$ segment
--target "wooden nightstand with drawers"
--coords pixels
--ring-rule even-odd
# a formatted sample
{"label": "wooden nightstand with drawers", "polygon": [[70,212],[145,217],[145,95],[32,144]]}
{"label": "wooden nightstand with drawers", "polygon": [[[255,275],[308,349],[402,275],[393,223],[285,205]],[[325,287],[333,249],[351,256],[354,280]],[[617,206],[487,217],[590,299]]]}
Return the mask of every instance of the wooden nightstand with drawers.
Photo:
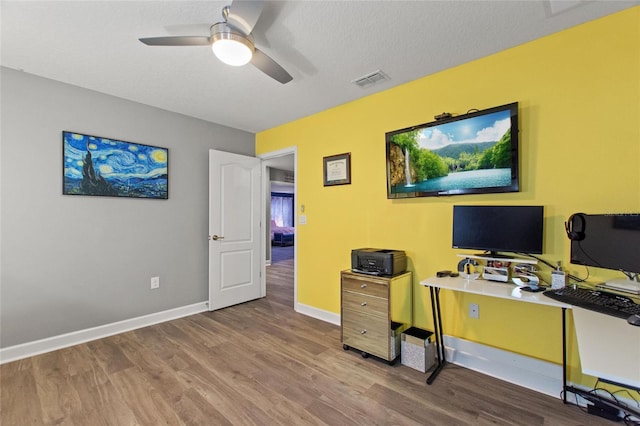
{"label": "wooden nightstand with drawers", "polygon": [[341,326],[343,348],[347,350],[353,348],[361,351],[363,357],[373,355],[393,364],[400,355],[400,333],[411,326],[412,306],[412,272],[407,272],[391,277],[376,276],[348,271],[341,271]]}

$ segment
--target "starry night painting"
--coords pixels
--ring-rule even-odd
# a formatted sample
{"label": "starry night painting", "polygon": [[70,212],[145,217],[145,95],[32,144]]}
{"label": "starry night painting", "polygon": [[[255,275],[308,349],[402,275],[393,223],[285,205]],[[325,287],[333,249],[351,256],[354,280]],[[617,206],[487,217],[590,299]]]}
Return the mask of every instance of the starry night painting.
{"label": "starry night painting", "polygon": [[105,138],[63,131],[63,195],[83,195],[140,198],[168,199],[168,149]]}

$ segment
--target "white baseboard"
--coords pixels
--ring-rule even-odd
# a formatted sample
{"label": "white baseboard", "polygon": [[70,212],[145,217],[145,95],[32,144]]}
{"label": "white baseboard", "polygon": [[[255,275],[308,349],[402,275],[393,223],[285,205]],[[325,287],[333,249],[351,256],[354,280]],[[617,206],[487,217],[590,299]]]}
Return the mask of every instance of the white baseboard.
{"label": "white baseboard", "polygon": [[[444,339],[446,350],[446,358],[448,362],[530,389],[553,397],[560,398],[563,384],[562,369],[560,365],[477,343],[454,337],[445,335]],[[296,304],[295,311],[339,326],[341,322],[340,315],[314,308],[306,305]]]}
{"label": "white baseboard", "polygon": [[35,341],[0,349],[0,364],[2,364],[68,347],[140,328],[207,311],[209,302],[200,302],[195,304],[185,306],[104,325],[51,337]]}
{"label": "white baseboard", "polygon": [[339,326],[341,325],[340,315],[332,312],[326,311],[302,304],[296,302],[294,308],[295,311],[302,314]]}
{"label": "white baseboard", "polygon": [[477,343],[445,335],[444,339],[446,350],[446,358],[448,362],[530,389],[555,397],[560,399],[563,384],[562,369],[560,365]]}

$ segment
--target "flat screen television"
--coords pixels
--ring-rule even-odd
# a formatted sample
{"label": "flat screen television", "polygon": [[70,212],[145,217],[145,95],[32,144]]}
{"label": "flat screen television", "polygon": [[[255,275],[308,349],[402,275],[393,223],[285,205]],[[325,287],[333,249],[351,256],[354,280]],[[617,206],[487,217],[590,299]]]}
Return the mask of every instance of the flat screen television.
{"label": "flat screen television", "polygon": [[572,232],[571,238],[570,263],[620,271],[624,273],[629,279],[613,280],[606,284],[624,284],[624,282],[640,291],[640,285],[638,275],[640,271],[640,213],[630,214],[586,214],[578,213],[571,216],[568,223],[568,231]]}
{"label": "flat screen television", "polygon": [[518,102],[469,113],[386,133],[387,189],[387,197],[391,199],[401,198],[486,193],[519,192],[518,117]]}
{"label": "flat screen television", "polygon": [[464,249],[483,250],[487,254],[495,256],[501,252],[532,254],[543,254],[543,234],[544,212],[543,206],[471,206],[453,205],[453,220],[452,247],[458,249]]}

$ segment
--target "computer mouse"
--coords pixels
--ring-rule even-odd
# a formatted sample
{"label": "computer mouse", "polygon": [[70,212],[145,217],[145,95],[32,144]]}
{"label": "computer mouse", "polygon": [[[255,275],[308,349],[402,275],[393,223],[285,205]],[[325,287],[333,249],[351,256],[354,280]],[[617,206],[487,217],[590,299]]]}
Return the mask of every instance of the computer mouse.
{"label": "computer mouse", "polygon": [[633,314],[627,318],[627,322],[632,325],[636,326],[640,326],[640,315],[638,314]]}

